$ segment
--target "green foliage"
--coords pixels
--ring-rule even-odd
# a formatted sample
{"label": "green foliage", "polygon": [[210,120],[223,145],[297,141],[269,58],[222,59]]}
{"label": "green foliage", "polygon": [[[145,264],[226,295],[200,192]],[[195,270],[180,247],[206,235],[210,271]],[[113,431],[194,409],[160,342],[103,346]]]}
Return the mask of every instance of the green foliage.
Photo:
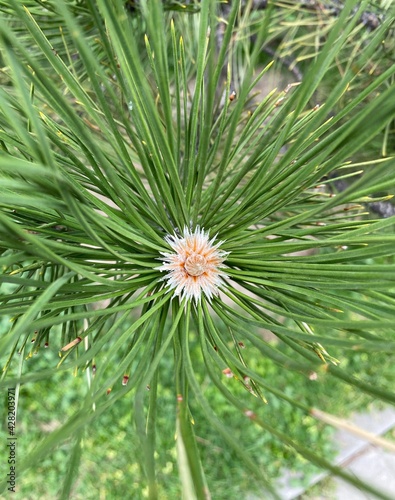
{"label": "green foliage", "polygon": [[[144,497],[139,462],[139,444],[132,425],[133,418],[130,398],[124,397],[113,405],[87,428],[82,443],[83,450],[80,467],[73,491],[73,498],[97,498],[100,494],[110,498],[112,491],[117,490],[117,497],[125,496]],[[34,448],[36,444],[78,411],[79,401],[86,396],[86,377],[63,373],[33,384],[26,385],[21,391],[18,424],[18,454],[22,456]],[[252,458],[275,479],[285,467],[301,474],[300,481],[307,485],[308,479],[318,470],[290,449],[286,449],[268,433],[263,433],[256,427],[247,423],[244,415],[234,411],[206,376],[202,378],[204,392],[219,416],[232,428],[237,439],[242,440]],[[276,366],[266,358],[251,359],[253,368],[264,374],[267,380],[275,380],[278,388],[291,397],[328,411],[344,415],[351,411],[365,409],[370,400],[367,396],[349,386],[345,387],[331,377],[312,380]],[[237,456],[229,450],[221,438],[208,426],[197,404],[192,407],[200,454],[208,472],[207,480],[211,490],[216,492],[216,498],[234,497],[255,490],[259,496],[259,486],[251,482],[250,474],[240,464]],[[157,467],[160,498],[176,498],[181,494],[178,482],[174,424],[175,412],[173,400],[172,363],[169,355],[164,361],[170,368],[162,371],[158,401],[158,444]],[[315,423],[313,419],[274,396],[269,396],[265,412],[268,422],[297,439],[302,441],[328,457],[335,456],[331,429]],[[53,451],[18,480],[19,492],[16,498],[25,498],[33,494],[42,498],[57,498],[61,485],[58,480],[67,472],[67,458],[73,446],[69,439],[65,444]],[[377,362],[381,369],[371,374],[370,383],[379,384],[385,378],[391,386],[395,376],[394,366],[389,355],[381,355]],[[30,372],[40,370],[56,363],[57,352],[48,347],[26,361]],[[365,375],[373,369],[367,356],[355,353],[347,361],[355,374]],[[226,384],[241,398],[245,390],[235,380],[228,379]],[[196,344],[194,350],[199,357]],[[3,431],[2,439],[7,437]],[[37,481],[38,476],[44,480]]]}
{"label": "green foliage", "polygon": [[[61,425],[31,449],[18,465],[19,474],[56,452],[62,480],[58,495],[65,499],[84,485],[78,479],[84,470],[84,444],[99,449],[105,477],[109,458],[104,452],[108,419],[113,415],[115,437],[132,417],[135,431],[129,442],[139,450],[138,469],[129,453],[118,462],[123,472],[117,475],[130,495],[162,496],[163,462],[175,447],[157,431],[169,423],[175,433],[180,489],[186,498],[208,498],[210,486],[216,499],[220,488],[203,466],[211,461],[201,438],[224,450],[225,462],[234,461],[248,480],[257,479],[268,495],[277,496],[270,477],[277,471],[265,465],[264,449],[275,440],[315,466],[322,467],[371,492],[380,493],[331,465],[325,446],[317,453],[310,444],[317,442],[322,425],[312,426],[312,407],[326,404],[316,400],[312,384],[302,400],[294,389],[295,376],[305,381],[315,373],[329,388],[332,383],[394,404],[392,385],[376,379],[376,360],[393,356],[395,343],[393,334],[395,277],[393,219],[376,219],[366,214],[366,203],[385,199],[394,186],[393,156],[381,157],[376,140],[387,154],[393,151],[392,125],[395,115],[394,65],[386,51],[395,14],[389,6],[375,30],[363,30],[360,21],[369,4],[352,0],[309,30],[310,10],[272,3],[259,12],[235,0],[226,10],[216,1],[205,0],[184,10],[182,4],[153,0],[134,3],[102,0],[1,2],[0,36],[2,69],[0,92],[0,261],[5,288],[0,313],[11,318],[11,327],[0,339],[4,362],[2,388],[15,385],[21,400],[32,382],[50,390],[67,372],[86,373],[88,382],[76,408],[69,400]],[[223,242],[220,249],[228,252],[225,283],[210,303],[204,293],[199,301],[175,298],[158,266],[160,257],[173,249],[167,235],[180,235],[199,226]],[[260,70],[261,48],[279,39],[279,61],[291,50],[295,58],[304,59],[302,80],[284,90],[253,97],[255,87],[270,72],[270,63]],[[311,431],[293,434],[270,412],[281,404],[288,422],[304,422]],[[51,356],[44,367],[28,360],[47,343],[61,355],[57,364]],[[332,176],[355,180],[344,190],[334,193]],[[243,415],[246,441],[233,428]],[[354,359],[369,361],[363,373],[356,369]],[[325,87],[325,101],[315,107],[315,97]],[[372,73],[372,58],[380,51],[382,57]],[[295,28],[284,34],[290,22]]]}

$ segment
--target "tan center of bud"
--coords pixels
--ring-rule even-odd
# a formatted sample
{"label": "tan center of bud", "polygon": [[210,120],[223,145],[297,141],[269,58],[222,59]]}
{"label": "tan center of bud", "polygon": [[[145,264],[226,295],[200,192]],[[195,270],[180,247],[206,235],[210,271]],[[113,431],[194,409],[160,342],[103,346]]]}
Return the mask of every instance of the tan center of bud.
{"label": "tan center of bud", "polygon": [[185,269],[190,276],[199,276],[203,274],[205,272],[206,268],[207,261],[206,260],[202,255],[198,254],[191,254],[186,260],[184,265]]}

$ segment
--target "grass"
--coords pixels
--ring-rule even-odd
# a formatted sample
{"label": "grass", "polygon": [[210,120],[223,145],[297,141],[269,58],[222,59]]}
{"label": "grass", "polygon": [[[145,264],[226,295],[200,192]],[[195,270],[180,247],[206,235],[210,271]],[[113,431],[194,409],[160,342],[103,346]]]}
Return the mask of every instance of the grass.
{"label": "grass", "polygon": [[[133,423],[133,399],[129,393],[112,405],[86,428],[82,441],[82,457],[72,495],[72,499],[123,498],[147,498],[147,490],[142,487],[141,450]],[[18,456],[24,456],[35,448],[40,441],[67,421],[79,409],[88,389],[86,374],[80,372],[74,376],[69,372],[61,372],[44,380],[23,386],[21,390],[17,424]],[[251,458],[271,477],[277,478],[285,468],[295,473],[294,483],[308,487],[309,479],[319,470],[291,449],[285,447],[268,433],[249,423],[245,415],[236,412],[219,392],[208,376],[201,375],[199,380],[205,395],[223,423],[233,430],[234,437],[243,444]],[[354,411],[365,411],[372,403],[370,398],[351,386],[345,387],[336,379],[319,374],[317,379],[290,372],[264,358],[256,356],[250,360],[250,367],[288,396],[328,412],[345,416]],[[194,402],[191,408],[200,456],[207,470],[207,482],[216,499],[236,498],[254,491],[258,496],[262,493],[236,455],[206,420],[198,404]],[[160,451],[157,455],[158,467],[157,472],[160,498],[170,500],[181,496],[177,465],[174,422],[176,414],[171,356],[167,356],[161,364],[158,394],[157,444]],[[264,414],[267,422],[331,460],[335,457],[336,446],[332,439],[334,431],[270,394],[264,394],[268,401]],[[73,452],[70,438],[47,456],[45,460],[25,473],[18,481],[18,493],[13,497],[19,500],[31,496],[49,499],[59,496],[59,478],[67,473],[68,456]],[[395,367],[389,355],[383,354],[376,360],[381,372],[371,370],[369,355],[358,353],[343,359],[341,351],[334,352],[354,375],[368,374],[370,383],[395,383]],[[58,363],[58,353],[51,346],[47,349],[41,347],[25,361],[33,373]],[[234,394],[242,396],[246,389],[235,379],[224,376],[225,384]],[[191,356],[201,357],[196,341],[191,347]],[[5,440],[6,436],[4,428],[0,439]],[[288,348],[278,346],[284,353]]]}

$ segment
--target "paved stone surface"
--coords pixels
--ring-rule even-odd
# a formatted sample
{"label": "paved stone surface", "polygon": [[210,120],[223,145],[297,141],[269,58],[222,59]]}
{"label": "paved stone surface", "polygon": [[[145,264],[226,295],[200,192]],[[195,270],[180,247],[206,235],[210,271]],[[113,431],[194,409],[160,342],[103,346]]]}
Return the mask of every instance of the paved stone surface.
{"label": "paved stone surface", "polygon": [[[349,420],[354,424],[362,429],[367,431],[377,436],[381,436],[390,430],[395,426],[395,408],[391,407],[388,407],[381,410],[373,410],[373,411],[361,414],[354,414]],[[339,453],[336,459],[336,464],[341,464],[355,454],[359,452],[370,444],[365,440],[351,433],[341,430],[336,433],[335,440],[339,447]]]}
{"label": "paved stone surface", "polygon": [[[339,444],[340,450],[336,463],[343,466],[348,471],[354,474],[360,479],[374,486],[385,493],[391,498],[395,498],[395,453],[389,452],[380,447],[372,446],[363,439],[344,431],[339,431],[336,435],[336,440]],[[395,410],[392,406],[382,410],[376,410],[369,413],[354,415],[352,419],[354,424],[371,433],[379,436],[384,434],[395,426]],[[377,498],[359,490],[342,480],[335,478],[336,490],[335,499],[340,500],[369,500]]]}
{"label": "paved stone surface", "polygon": [[[374,447],[364,439],[344,430],[339,430],[335,435],[334,439],[339,448],[339,452],[334,462],[362,480],[373,485],[395,500],[395,453],[388,452],[379,447]],[[389,407],[378,410],[374,410],[361,414],[354,414],[349,420],[356,426],[377,436],[383,435],[388,431],[395,427],[395,408]],[[298,473],[292,473],[286,471],[278,484],[278,492],[282,500],[293,500],[308,492],[304,487],[292,485],[298,478]],[[342,480],[335,478],[336,489],[330,500],[372,500],[376,498],[360,491]],[[310,487],[316,484],[329,475],[324,472],[311,479]]]}
{"label": "paved stone surface", "polygon": [[[370,447],[364,452],[353,459],[349,466],[346,467],[347,471],[353,473],[360,479],[374,486],[379,490],[386,494],[391,498],[395,499],[395,453],[390,453],[374,447]],[[342,480],[336,479],[336,489],[335,498],[338,500],[376,500],[377,497],[359,490]]]}

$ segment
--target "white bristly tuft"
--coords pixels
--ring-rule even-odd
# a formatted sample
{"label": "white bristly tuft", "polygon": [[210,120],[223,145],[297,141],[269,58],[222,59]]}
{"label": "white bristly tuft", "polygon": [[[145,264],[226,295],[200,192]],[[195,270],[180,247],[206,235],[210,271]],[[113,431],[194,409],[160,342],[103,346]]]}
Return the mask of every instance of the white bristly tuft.
{"label": "white bristly tuft", "polygon": [[223,241],[220,241],[214,244],[216,237],[209,240],[209,233],[197,226],[194,232],[185,227],[183,233],[182,237],[175,235],[164,238],[174,251],[174,253],[162,253],[164,263],[157,269],[168,274],[162,279],[167,281],[169,287],[169,291],[174,290],[174,295],[189,300],[194,299],[197,304],[200,300],[203,292],[210,302],[214,295],[218,295],[218,290],[224,283],[222,278],[227,278],[226,274],[219,269],[226,267],[223,263],[229,253],[219,249]]}

